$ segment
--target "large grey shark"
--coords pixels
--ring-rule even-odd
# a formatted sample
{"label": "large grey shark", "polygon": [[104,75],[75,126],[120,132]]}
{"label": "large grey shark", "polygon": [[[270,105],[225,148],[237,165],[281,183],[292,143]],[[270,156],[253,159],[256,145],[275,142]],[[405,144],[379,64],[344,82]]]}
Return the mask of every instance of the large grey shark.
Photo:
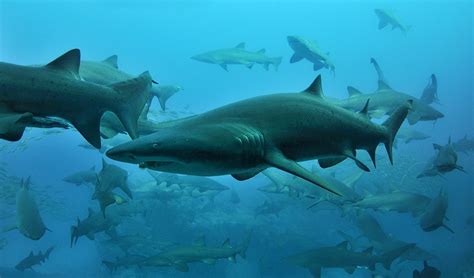
{"label": "large grey shark", "polygon": [[421,215],[425,210],[428,206],[431,200],[429,197],[423,195],[405,191],[396,190],[392,192],[383,194],[371,195],[366,196],[361,200],[350,205],[358,208],[371,209],[378,210],[383,212],[394,211],[401,213],[410,213],[415,216]]}
{"label": "large grey shark", "polygon": [[227,259],[233,261],[235,261],[237,254],[244,258],[246,257],[246,253],[250,240],[250,234],[242,243],[234,247],[230,245],[230,240],[228,239],[220,246],[208,246],[205,242],[204,238],[201,238],[192,245],[186,245],[174,247],[155,256],[150,257],[143,262],[140,266],[162,266],[164,265],[173,266],[180,271],[187,272],[189,269],[188,263],[201,262],[208,264],[215,264],[216,261],[220,259]]}
{"label": "large grey shark", "polygon": [[[80,76],[85,80],[94,83],[104,85],[109,85],[118,82],[120,82],[134,78],[134,76],[119,69],[118,64],[118,55],[113,55],[102,61],[81,61],[81,66],[79,72]],[[153,85],[150,90],[150,96],[147,101],[146,112],[148,111],[152,101],[155,96],[159,101],[160,105],[164,111],[165,109],[167,100],[176,93],[180,91],[181,87],[174,85],[157,85],[155,81],[153,81]]]}
{"label": "large grey shark", "polygon": [[49,256],[53,249],[53,247],[51,247],[47,249],[47,251],[43,254],[41,251],[36,255],[35,256],[32,250],[29,255],[18,263],[15,267],[17,270],[22,271],[29,269],[33,270],[33,268],[32,267],[36,265],[40,265],[46,261],[49,257]]}
{"label": "large grey shark", "polygon": [[354,160],[359,167],[367,171],[370,169],[356,158],[356,149],[366,149],[375,163],[375,150],[380,143],[384,144],[391,162],[393,162],[392,149],[393,140],[410,107],[409,101],[403,104],[381,125],[374,124],[367,117],[368,101],[362,108],[361,113],[357,114],[332,104],[324,99],[321,84],[321,78],[319,75],[308,88],[300,93],[288,93],[267,95],[253,98],[230,104],[199,115],[190,117],[160,128],[154,133],[115,147],[107,151],[107,156],[116,160],[136,164],[155,170],[193,175],[210,176],[230,174],[238,180],[245,180],[253,177],[266,168],[275,167],[304,179],[337,194],[341,194],[333,185],[299,165],[297,161],[319,159],[319,164],[324,167],[330,167],[348,158]]}
{"label": "large grey shark", "polygon": [[238,45],[232,48],[220,49],[208,52],[190,57],[193,59],[201,62],[220,65],[223,69],[227,71],[227,65],[244,65],[249,68],[252,68],[254,64],[262,64],[266,71],[269,69],[269,65],[273,65],[276,71],[281,63],[281,57],[269,57],[265,55],[265,49],[262,49],[256,52],[252,52],[245,49],[245,43],[239,43]]}
{"label": "large grey shark", "polygon": [[437,79],[435,75],[436,74],[432,74],[428,83],[423,92],[421,97],[420,98],[421,101],[427,104],[438,103],[439,103],[438,93],[437,90],[438,88]]}
{"label": "large grey shark", "polygon": [[460,152],[466,153],[474,151],[474,138],[468,138],[468,136],[466,134],[465,136],[457,141],[452,143],[455,151]]}
{"label": "large grey shark", "polygon": [[418,178],[442,175],[446,173],[454,170],[458,170],[464,172],[465,172],[464,168],[457,164],[458,157],[453,145],[451,142],[451,137],[449,137],[448,144],[444,146],[437,144],[433,144],[433,148],[438,152],[428,165],[428,167],[423,170],[417,177]]}
{"label": "large grey shark", "polygon": [[344,241],[336,246],[319,248],[297,254],[287,258],[288,262],[308,269],[314,278],[321,278],[321,268],[343,268],[348,274],[353,274],[357,267],[367,267],[371,270],[375,270],[375,265],[380,262],[386,269],[390,269],[392,262],[408,250],[414,246],[414,244],[408,244],[397,249],[378,255],[373,254],[373,246],[361,252],[358,252],[348,249],[348,242]]}
{"label": "large grey shark", "polygon": [[84,236],[88,237],[91,241],[95,239],[95,234],[101,232],[105,232],[112,236],[116,234],[114,229],[119,223],[116,218],[110,217],[104,218],[102,214],[94,212],[90,207],[89,210],[88,217],[82,221],[77,217],[77,226],[71,226],[70,246],[77,243],[79,237]]}
{"label": "large grey shark", "polygon": [[455,232],[443,222],[447,219],[446,214],[448,206],[448,198],[446,193],[440,190],[438,196],[434,198],[426,209],[424,214],[420,217],[420,227],[426,232],[434,231],[441,227],[445,228],[452,233]]}
{"label": "large grey shark", "polygon": [[411,26],[405,26],[400,23],[399,19],[395,17],[395,15],[385,10],[381,9],[375,9],[374,11],[377,16],[379,19],[379,23],[378,28],[379,30],[384,28],[388,25],[392,25],[392,30],[395,29],[400,29],[405,35],[411,28]]}
{"label": "large grey shark", "polygon": [[402,104],[409,100],[413,100],[412,108],[407,117],[409,124],[413,125],[420,121],[434,121],[445,116],[443,114],[424,102],[414,97],[404,93],[396,91],[389,86],[384,79],[379,66],[375,59],[371,58],[371,62],[374,66],[377,72],[379,77],[377,90],[373,93],[367,94],[363,93],[355,88],[350,86],[347,88],[349,95],[348,99],[338,100],[334,100],[335,103],[345,108],[356,112],[370,98],[369,116],[376,118],[379,118],[385,115],[389,115]]}
{"label": "large grey shark", "polygon": [[313,63],[313,68],[315,71],[319,70],[323,68],[329,69],[335,75],[335,67],[329,57],[328,53],[323,53],[319,47],[316,42],[307,39],[299,36],[288,36],[287,39],[290,47],[293,49],[294,53],[290,59],[290,63],[294,63],[299,61],[303,59],[306,59],[312,63]]}
{"label": "large grey shark", "polygon": [[16,196],[16,224],[3,230],[6,231],[17,229],[26,237],[34,240],[38,240],[45,234],[46,230],[50,231],[45,225],[40,214],[37,204],[29,189],[30,185],[30,178],[27,178],[26,181],[22,179],[21,184]]}
{"label": "large grey shark", "polygon": [[30,113],[36,116],[43,117],[55,116],[68,120],[84,137],[90,143],[98,149],[101,145],[99,129],[101,116],[106,111],[112,111],[118,116],[132,138],[137,138],[137,121],[140,114],[149,97],[149,90],[151,86],[151,78],[148,71],[136,78],[104,86],[81,80],[79,71],[80,63],[80,53],[79,49],[73,49],[48,64],[44,66],[23,66],[5,63],[0,63],[0,104],[6,106],[12,111],[19,113]]}

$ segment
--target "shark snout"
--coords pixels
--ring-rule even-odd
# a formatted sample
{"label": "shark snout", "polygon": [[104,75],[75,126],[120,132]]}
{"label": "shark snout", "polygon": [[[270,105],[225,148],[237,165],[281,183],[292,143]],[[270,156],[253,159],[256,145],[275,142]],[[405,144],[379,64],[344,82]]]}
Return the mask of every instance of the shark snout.
{"label": "shark snout", "polygon": [[136,163],[138,162],[137,155],[138,149],[134,141],[127,143],[114,147],[110,149],[106,152],[106,156],[114,160],[131,163]]}

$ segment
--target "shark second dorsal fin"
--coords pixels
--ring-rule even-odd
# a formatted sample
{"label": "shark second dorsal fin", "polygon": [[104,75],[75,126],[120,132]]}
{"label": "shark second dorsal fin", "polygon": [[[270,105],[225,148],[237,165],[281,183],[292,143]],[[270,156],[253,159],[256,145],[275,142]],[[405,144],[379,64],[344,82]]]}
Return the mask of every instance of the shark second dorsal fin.
{"label": "shark second dorsal fin", "polygon": [[245,49],[245,42],[243,42],[239,43],[239,44],[235,46],[235,48],[244,49]]}
{"label": "shark second dorsal fin", "polygon": [[113,55],[109,57],[102,61],[102,63],[104,63],[110,66],[116,68],[114,69],[118,69],[118,57],[117,55]]}
{"label": "shark second dorsal fin", "polygon": [[322,97],[325,95],[323,95],[321,79],[321,75],[318,75],[315,80],[311,83],[309,87],[303,91],[303,93],[307,93],[316,96]]}
{"label": "shark second dorsal fin", "polygon": [[69,74],[75,78],[79,78],[80,56],[80,50],[78,49],[72,49],[54,60],[46,65],[45,67],[48,68],[55,70],[62,71]]}

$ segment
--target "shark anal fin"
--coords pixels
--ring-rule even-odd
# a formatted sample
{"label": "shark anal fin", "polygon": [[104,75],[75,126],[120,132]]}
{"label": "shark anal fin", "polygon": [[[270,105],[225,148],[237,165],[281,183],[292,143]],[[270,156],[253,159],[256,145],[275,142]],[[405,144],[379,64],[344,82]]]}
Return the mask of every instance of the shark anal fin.
{"label": "shark anal fin", "polygon": [[102,148],[101,147],[100,127],[100,123],[101,115],[96,114],[90,111],[85,111],[81,115],[77,115],[76,118],[72,123],[73,125],[86,140],[93,146],[98,149]]}
{"label": "shark anal fin", "polygon": [[287,158],[277,149],[273,149],[265,154],[265,160],[268,164],[281,170],[285,171],[301,178],[310,182],[331,192],[339,196],[343,195],[334,188],[330,183],[323,179],[315,175],[294,161]]}
{"label": "shark anal fin", "polygon": [[318,159],[318,162],[321,168],[328,168],[338,164],[345,160],[348,157],[344,157],[340,156],[342,157],[326,158]]}

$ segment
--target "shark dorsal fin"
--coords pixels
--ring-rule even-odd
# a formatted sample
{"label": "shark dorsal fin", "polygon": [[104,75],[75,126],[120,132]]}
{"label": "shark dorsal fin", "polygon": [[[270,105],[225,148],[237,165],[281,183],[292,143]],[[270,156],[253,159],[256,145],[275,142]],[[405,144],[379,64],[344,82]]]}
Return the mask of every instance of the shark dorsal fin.
{"label": "shark dorsal fin", "polygon": [[348,241],[344,241],[340,243],[336,246],[339,248],[347,249],[348,247]]}
{"label": "shark dorsal fin", "polygon": [[109,57],[102,61],[102,63],[104,63],[110,66],[116,68],[114,69],[118,69],[118,57],[117,55],[113,55]]}
{"label": "shark dorsal fin", "polygon": [[235,46],[235,48],[244,49],[245,49],[245,42],[243,42],[239,43],[239,44]]}
{"label": "shark dorsal fin", "polygon": [[364,107],[360,110],[359,114],[363,115],[367,117],[368,117],[368,111],[369,103],[370,99],[367,99],[367,100]]}
{"label": "shark dorsal fin", "polygon": [[80,77],[79,76],[80,56],[80,50],[78,49],[72,49],[54,60],[46,65],[45,67],[56,70],[65,72],[71,75],[76,78]]}
{"label": "shark dorsal fin", "polygon": [[386,82],[382,80],[378,80],[378,90],[392,90],[392,89]]}
{"label": "shark dorsal fin", "polygon": [[205,240],[205,236],[201,236],[195,240],[194,245],[197,246],[204,246],[206,245]]}
{"label": "shark dorsal fin", "polygon": [[357,89],[351,86],[348,86],[347,89],[349,97],[358,96],[358,95],[362,95],[363,93]]}
{"label": "shark dorsal fin", "polygon": [[228,238],[223,242],[222,247],[226,248],[231,247],[230,243],[230,239]]}
{"label": "shark dorsal fin", "polygon": [[258,51],[256,52],[259,54],[265,54],[266,51],[265,48],[263,48]]}
{"label": "shark dorsal fin", "polygon": [[30,256],[34,256],[33,250],[32,252],[31,250],[29,256],[32,257]]}
{"label": "shark dorsal fin", "polygon": [[307,93],[308,93],[315,96],[323,97],[323,94],[321,80],[321,75],[318,75],[315,80],[311,83],[309,87],[302,92]]}

